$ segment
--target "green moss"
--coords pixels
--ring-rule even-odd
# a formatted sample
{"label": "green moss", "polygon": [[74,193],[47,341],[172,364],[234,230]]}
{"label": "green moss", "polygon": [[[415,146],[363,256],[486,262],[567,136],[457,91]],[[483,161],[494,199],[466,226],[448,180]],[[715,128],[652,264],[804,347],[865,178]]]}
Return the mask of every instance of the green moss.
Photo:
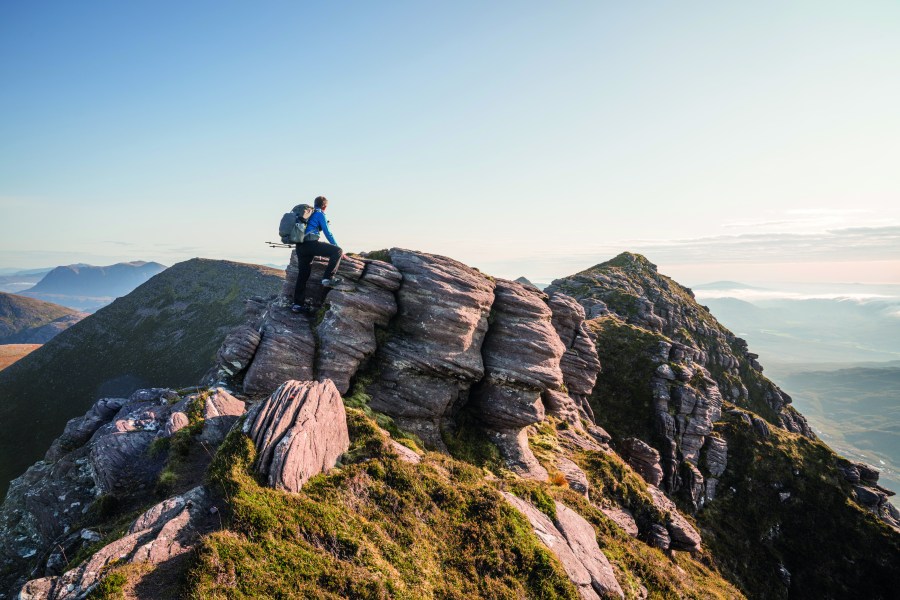
{"label": "green moss", "polygon": [[252,473],[255,448],[243,434],[233,431],[222,445],[210,471],[210,481],[228,497],[228,529],[205,538],[188,580],[192,597],[217,598],[298,597],[347,598],[473,598],[578,598],[575,590],[559,564],[535,536],[525,519],[484,482],[481,470],[442,455],[430,454],[418,466],[397,461],[376,423],[361,410],[349,408],[348,415],[352,444],[342,468],[311,479],[299,494],[287,494],[260,486]]}
{"label": "green moss", "polygon": [[424,443],[416,435],[400,429],[392,418],[382,413],[372,410],[370,406],[371,396],[365,391],[372,382],[368,375],[364,374],[357,377],[349,394],[343,398],[345,407],[354,408],[361,411],[367,416],[375,421],[378,426],[390,433],[393,438],[415,450],[424,448]]}
{"label": "green moss", "polygon": [[552,520],[556,520],[557,516],[556,506],[553,497],[549,491],[551,486],[544,482],[539,482],[531,480],[519,479],[506,483],[506,490],[518,497],[529,502],[536,508],[545,514]]}
{"label": "green moss", "polygon": [[597,335],[596,346],[603,367],[590,398],[591,404],[600,424],[617,440],[633,436],[648,442],[654,439],[655,432],[652,426],[653,398],[649,383],[657,366],[651,357],[661,341],[668,341],[666,337],[626,323],[614,315],[588,321],[589,327]]}
{"label": "green moss", "polygon": [[633,515],[640,529],[645,532],[650,524],[668,522],[668,515],[655,507],[643,479],[639,476],[616,455],[599,452],[582,452],[573,457],[588,477],[591,486],[592,494],[612,500],[617,505],[628,509]]}
{"label": "green moss", "polygon": [[90,600],[100,600],[125,599],[124,589],[128,581],[128,576],[123,572],[114,571],[105,576],[90,593],[87,597]]}
{"label": "green moss", "polygon": [[376,250],[363,253],[363,257],[371,260],[375,260],[382,261],[388,263],[392,263],[391,257],[388,249],[382,249],[380,250]]}
{"label": "green moss", "polygon": [[496,474],[500,474],[505,471],[505,466],[498,447],[491,440],[481,421],[471,411],[463,409],[457,416],[455,420],[455,431],[446,430],[442,431],[442,439],[450,454],[456,459],[488,470]]}

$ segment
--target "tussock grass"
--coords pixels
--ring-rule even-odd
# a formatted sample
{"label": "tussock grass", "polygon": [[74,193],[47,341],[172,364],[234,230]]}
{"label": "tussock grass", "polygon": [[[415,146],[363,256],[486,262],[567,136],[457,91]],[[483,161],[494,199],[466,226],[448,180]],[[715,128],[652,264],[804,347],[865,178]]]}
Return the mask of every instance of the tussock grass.
{"label": "tussock grass", "polygon": [[352,445],[343,467],[311,479],[299,494],[288,494],[262,487],[252,473],[255,450],[249,439],[237,432],[228,435],[210,469],[210,480],[230,501],[228,530],[206,537],[189,578],[189,594],[196,598],[312,597],[321,598],[577,598],[576,591],[556,560],[533,533],[529,524],[484,479],[482,470],[441,454],[429,453],[418,466],[401,462],[390,450],[387,439],[375,421],[359,409],[347,409]]}

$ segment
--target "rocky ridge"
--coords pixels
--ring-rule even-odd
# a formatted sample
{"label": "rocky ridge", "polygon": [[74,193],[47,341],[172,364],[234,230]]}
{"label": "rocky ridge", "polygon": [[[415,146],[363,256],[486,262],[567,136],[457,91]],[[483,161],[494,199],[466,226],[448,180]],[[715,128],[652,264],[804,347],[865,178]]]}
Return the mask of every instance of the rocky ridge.
{"label": "rocky ridge", "polygon": [[[15,483],[0,514],[0,538],[22,540],[2,552],[7,571],[36,577],[22,592],[78,597],[102,582],[115,552],[134,564],[153,565],[200,545],[201,558],[236,541],[207,530],[214,506],[229,505],[237,532],[264,531],[317,548],[335,561],[345,561],[368,542],[322,533],[277,529],[289,513],[270,514],[262,506],[305,501],[326,489],[331,502],[346,497],[346,520],[358,511],[372,517],[373,504],[385,497],[392,513],[415,503],[415,522],[452,499],[439,481],[466,470],[440,453],[460,451],[459,435],[467,435],[470,461],[490,460],[492,447],[499,460],[486,482],[492,490],[474,506],[494,506],[500,490],[567,574],[563,597],[643,597],[672,583],[650,565],[662,550],[697,574],[705,544],[698,529],[679,507],[705,515],[707,503],[715,508],[720,488],[743,474],[743,446],[732,456],[731,428],[745,426],[752,440],[784,441],[783,434],[770,430],[763,419],[724,400],[715,372],[706,367],[701,352],[664,334],[647,310],[640,326],[608,313],[586,320],[597,305],[485,275],[449,258],[394,248],[368,257],[347,257],[338,272],[345,280],[333,290],[310,286],[321,307],[314,316],[295,315],[288,310],[297,264],[293,258],[281,296],[247,301],[244,321],[225,336],[214,366],[202,380],[206,391],[181,394],[171,390],[144,390],[128,398],[100,399],[84,417],[72,421],[44,458]],[[135,520],[126,536],[114,539],[72,569],[65,557],[85,549],[87,527],[107,498],[134,503],[173,478],[186,488]],[[647,403],[627,411],[632,421],[645,410],[647,424],[624,436],[623,420],[606,413],[622,409],[611,384],[633,360],[628,380]],[[186,487],[204,482],[187,467],[203,470],[220,444],[219,463],[209,468],[216,487]],[[423,495],[403,496],[412,490],[406,469],[433,488]],[[680,590],[708,585],[681,569]],[[855,470],[862,487],[877,491],[871,473]],[[610,330],[622,333],[617,339],[637,343],[622,350],[611,345]],[[647,482],[635,476],[608,446],[616,448]],[[455,480],[463,487],[485,476],[483,472]],[[880,496],[874,503],[880,514],[891,514]],[[321,277],[322,263],[315,263],[311,282]],[[338,466],[333,473],[310,482],[311,476]],[[50,551],[55,545],[66,549],[61,560]],[[231,581],[234,575],[224,571],[213,579]],[[260,506],[244,495],[267,497]],[[254,491],[257,481],[276,491]],[[365,541],[374,533],[367,528],[357,534]],[[57,518],[80,508],[81,517]],[[849,483],[855,471],[848,466],[843,475]],[[233,427],[249,406],[241,428]],[[598,423],[611,423],[612,437]],[[367,570],[382,568],[364,559]],[[234,471],[243,460],[248,472]]]}

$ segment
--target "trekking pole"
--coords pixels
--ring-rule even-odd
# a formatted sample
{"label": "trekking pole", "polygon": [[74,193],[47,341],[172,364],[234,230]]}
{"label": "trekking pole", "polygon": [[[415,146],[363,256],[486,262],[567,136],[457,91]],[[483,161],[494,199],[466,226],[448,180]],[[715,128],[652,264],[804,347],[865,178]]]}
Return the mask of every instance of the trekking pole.
{"label": "trekking pole", "polygon": [[265,244],[269,245],[270,248],[293,248],[294,246],[293,244],[289,244],[279,243],[267,241]]}

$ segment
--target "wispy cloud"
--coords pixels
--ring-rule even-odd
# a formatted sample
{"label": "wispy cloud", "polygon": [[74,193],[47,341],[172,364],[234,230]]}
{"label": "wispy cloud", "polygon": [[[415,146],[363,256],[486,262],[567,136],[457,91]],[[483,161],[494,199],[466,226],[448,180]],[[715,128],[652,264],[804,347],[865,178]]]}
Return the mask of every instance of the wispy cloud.
{"label": "wispy cloud", "polygon": [[713,236],[701,238],[661,241],[647,241],[635,240],[628,245],[637,251],[650,254],[652,260],[663,262],[708,262],[713,259],[717,262],[788,262],[823,261],[900,260],[900,225],[881,227],[858,227],[829,230],[817,233],[768,232]]}

